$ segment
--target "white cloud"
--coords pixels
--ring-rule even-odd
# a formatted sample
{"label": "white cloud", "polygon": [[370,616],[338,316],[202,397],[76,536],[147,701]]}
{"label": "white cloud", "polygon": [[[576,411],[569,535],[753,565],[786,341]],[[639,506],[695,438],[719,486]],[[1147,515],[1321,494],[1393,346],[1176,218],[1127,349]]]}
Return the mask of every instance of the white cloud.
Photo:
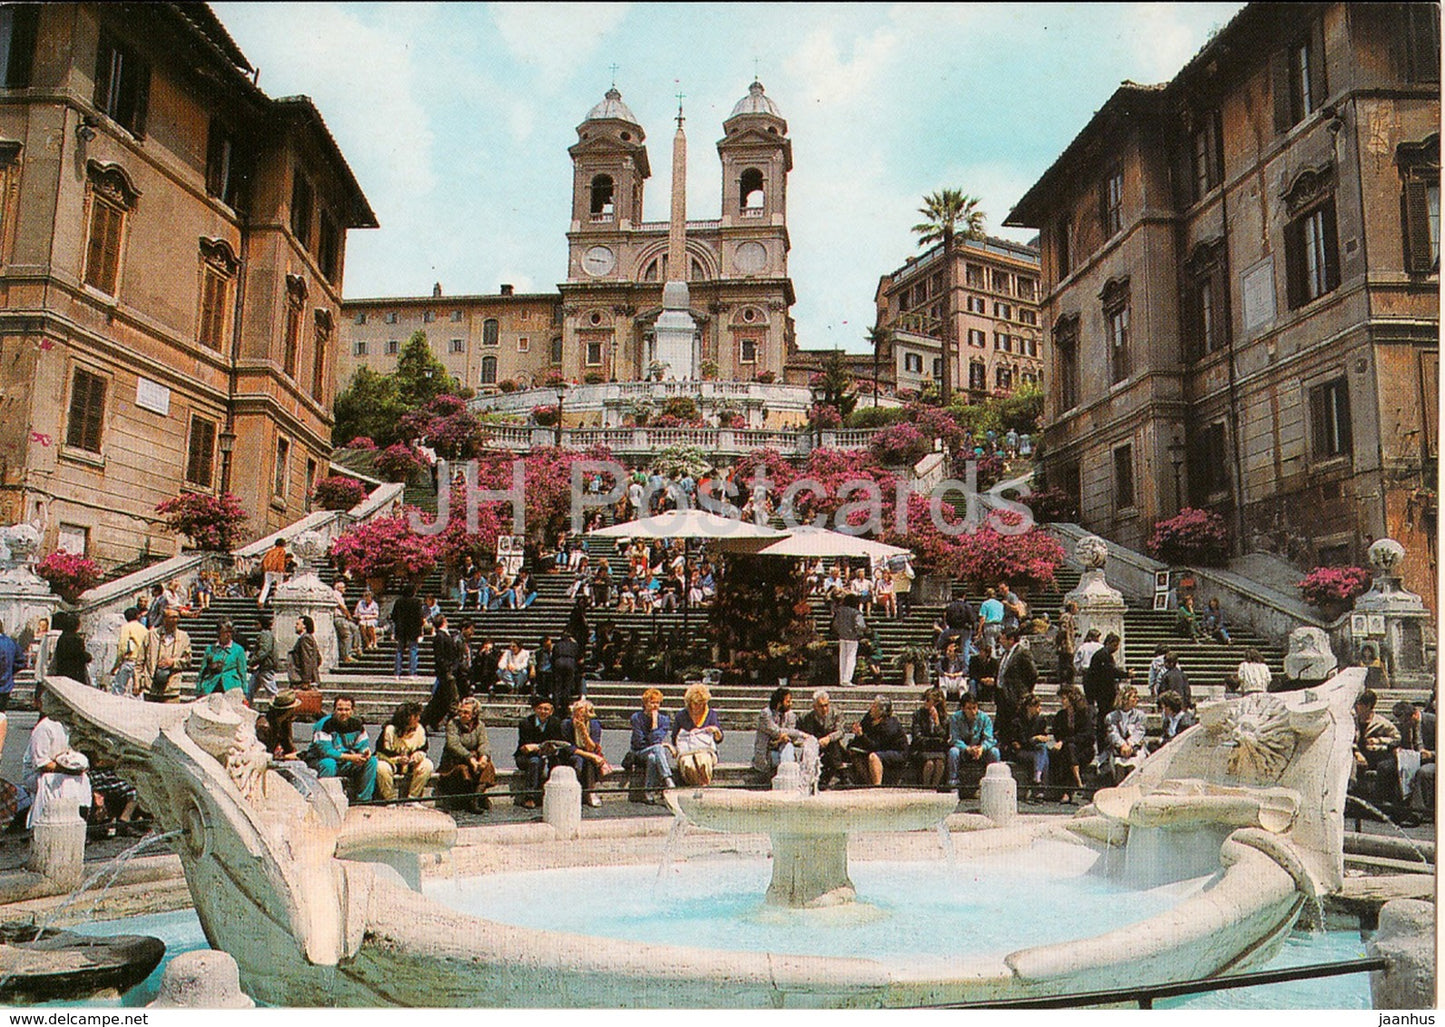
{"label": "white cloud", "polygon": [[1133,78],[1146,84],[1170,80],[1200,48],[1205,37],[1201,30],[1213,21],[1224,22],[1217,15],[1222,5],[1201,6],[1174,4],[1142,3],[1134,5],[1120,18],[1120,22],[1127,25],[1136,71]]}
{"label": "white cloud", "polygon": [[629,4],[561,3],[495,3],[489,6],[492,18],[507,47],[519,61],[536,69],[546,89],[555,90],[565,83],[576,68],[584,66],[592,53],[627,14]]}
{"label": "white cloud", "polygon": [[899,50],[902,39],[891,29],[886,28],[854,40],[850,54],[845,54],[834,29],[819,29],[809,33],[785,63],[785,71],[799,87],[794,94],[807,105],[824,104],[834,108],[864,94],[892,61]]}

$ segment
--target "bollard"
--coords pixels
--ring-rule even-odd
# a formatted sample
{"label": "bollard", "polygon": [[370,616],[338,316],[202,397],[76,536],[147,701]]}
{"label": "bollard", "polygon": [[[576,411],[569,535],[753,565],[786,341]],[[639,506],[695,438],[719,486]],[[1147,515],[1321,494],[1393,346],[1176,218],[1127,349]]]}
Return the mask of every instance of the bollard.
{"label": "bollard", "polygon": [[1387,957],[1391,965],[1385,971],[1371,971],[1370,978],[1373,1009],[1433,1009],[1435,1005],[1435,906],[1432,902],[1410,899],[1393,899],[1381,907],[1377,932],[1366,948],[1369,954]]}
{"label": "bollard", "polygon": [[147,1008],[181,1008],[226,1009],[254,1008],[255,1002],[240,989],[237,962],[227,952],[208,950],[197,950],[179,954],[171,960],[164,971],[158,996]]}
{"label": "bollard", "polygon": [[1017,816],[1017,784],[1007,763],[997,762],[988,766],[980,785],[980,812],[997,826],[1004,826],[1012,822]]}
{"label": "bollard", "polygon": [[91,802],[88,762],[84,756],[68,749],[55,758],[63,770],[40,775],[32,823],[31,846],[26,868],[41,875],[59,887],[70,889],[79,886],[83,880],[87,825],[79,813],[80,806]]}
{"label": "bollard", "polygon": [[553,827],[560,839],[574,839],[580,835],[582,790],[574,768],[567,766],[560,766],[553,769],[545,785],[542,809],[544,822]]}

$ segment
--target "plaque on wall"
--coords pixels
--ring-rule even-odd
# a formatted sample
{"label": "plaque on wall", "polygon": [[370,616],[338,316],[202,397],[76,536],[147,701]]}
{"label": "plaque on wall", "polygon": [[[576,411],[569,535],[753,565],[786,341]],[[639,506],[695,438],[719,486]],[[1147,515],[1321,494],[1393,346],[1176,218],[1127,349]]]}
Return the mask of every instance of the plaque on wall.
{"label": "plaque on wall", "polygon": [[1272,257],[1268,257],[1241,273],[1241,289],[1243,300],[1242,320],[1244,329],[1248,331],[1269,323],[1274,319],[1276,312]]}
{"label": "plaque on wall", "polygon": [[767,250],[762,244],[755,241],[748,241],[739,245],[735,252],[735,261],[739,270],[749,274],[759,272],[765,268],[767,261]]}
{"label": "plaque on wall", "polygon": [[142,377],[138,379],[135,402],[137,407],[154,412],[162,416],[168,416],[171,393],[170,389],[154,381]]}

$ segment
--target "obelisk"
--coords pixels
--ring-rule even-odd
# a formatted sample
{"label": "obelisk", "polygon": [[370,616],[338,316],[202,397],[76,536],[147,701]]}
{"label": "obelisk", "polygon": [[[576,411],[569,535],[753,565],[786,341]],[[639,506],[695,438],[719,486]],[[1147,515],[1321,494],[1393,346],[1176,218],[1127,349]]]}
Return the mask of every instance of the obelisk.
{"label": "obelisk", "polygon": [[680,97],[676,132],[673,145],[671,206],[668,244],[667,277],[663,291],[663,308],[655,324],[655,361],[663,366],[663,378],[683,379],[696,377],[695,343],[696,325],[689,311],[690,301],[687,279],[689,263],[686,251],[686,143]]}

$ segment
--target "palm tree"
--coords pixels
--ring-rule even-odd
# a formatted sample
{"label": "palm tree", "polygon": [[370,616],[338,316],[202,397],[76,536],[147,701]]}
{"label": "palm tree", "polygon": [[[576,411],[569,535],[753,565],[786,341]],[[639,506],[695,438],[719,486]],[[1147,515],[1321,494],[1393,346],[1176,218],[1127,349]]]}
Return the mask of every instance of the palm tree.
{"label": "palm tree", "polygon": [[867,338],[873,350],[873,379],[874,407],[877,407],[879,399],[879,365],[882,352],[890,344],[892,337],[892,331],[880,324],[868,329]]}
{"label": "palm tree", "polygon": [[984,239],[985,214],[979,208],[980,200],[957,189],[945,188],[925,196],[918,212],[928,219],[912,228],[919,237],[919,246],[927,246],[942,240],[946,273],[945,323],[941,341],[942,355],[942,373],[940,381],[940,402],[945,408],[951,403],[955,323],[954,296],[954,240],[959,234],[965,239]]}

